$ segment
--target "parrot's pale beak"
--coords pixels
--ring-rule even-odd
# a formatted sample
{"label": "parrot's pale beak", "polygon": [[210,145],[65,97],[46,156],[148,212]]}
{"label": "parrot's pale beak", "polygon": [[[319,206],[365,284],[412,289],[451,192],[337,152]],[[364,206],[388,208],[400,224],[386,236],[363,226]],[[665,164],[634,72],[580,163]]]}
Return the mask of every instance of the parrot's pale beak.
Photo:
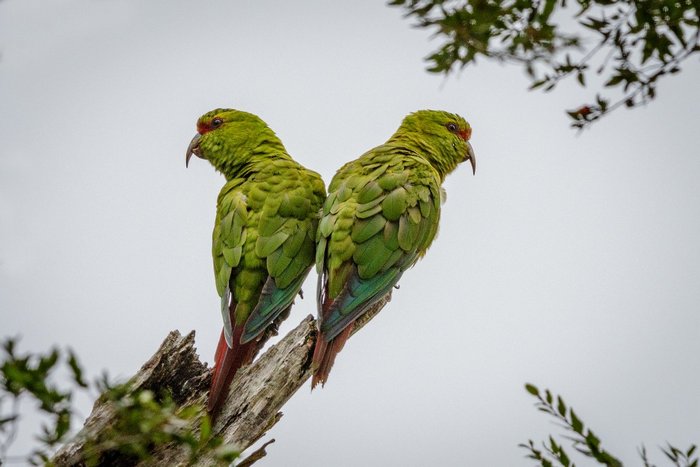
{"label": "parrot's pale beak", "polygon": [[199,144],[201,137],[199,133],[194,136],[189,145],[187,150],[186,157],[186,167],[188,167],[189,161],[193,154],[198,157],[202,158],[200,151]]}
{"label": "parrot's pale beak", "polygon": [[472,167],[473,173],[475,176],[476,168],[476,157],[473,149],[470,143],[468,141],[467,144],[467,158],[469,161]]}

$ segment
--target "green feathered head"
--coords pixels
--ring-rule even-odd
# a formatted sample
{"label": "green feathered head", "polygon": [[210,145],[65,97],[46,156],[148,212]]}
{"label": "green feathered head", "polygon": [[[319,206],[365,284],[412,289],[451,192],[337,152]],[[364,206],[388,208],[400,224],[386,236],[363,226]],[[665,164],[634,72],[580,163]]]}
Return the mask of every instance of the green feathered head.
{"label": "green feathered head", "polygon": [[469,160],[474,174],[476,169],[476,160],[474,152],[469,141],[472,131],[471,127],[465,119],[458,115],[443,111],[429,110],[420,110],[405,117],[400,127],[391,139],[395,139],[405,142],[410,142],[411,146],[415,146],[419,153],[429,161],[443,176],[455,169],[459,163]]}
{"label": "green feathered head", "polygon": [[208,160],[217,170],[228,176],[233,171],[249,162],[254,153],[285,153],[284,147],[279,139],[263,120],[251,113],[232,109],[215,109],[201,116],[197,122],[197,133],[190,143],[186,156],[186,166],[193,154],[200,158]]}

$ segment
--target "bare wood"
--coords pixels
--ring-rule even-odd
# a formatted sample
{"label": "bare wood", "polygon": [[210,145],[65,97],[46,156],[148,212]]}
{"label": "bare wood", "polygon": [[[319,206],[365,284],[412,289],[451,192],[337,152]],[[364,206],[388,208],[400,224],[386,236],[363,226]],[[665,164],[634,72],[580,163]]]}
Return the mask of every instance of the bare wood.
{"label": "bare wood", "polygon": [[[241,451],[246,449],[259,439],[282,418],[281,408],[306,381],[311,375],[310,366],[313,347],[316,336],[316,323],[312,316],[308,316],[279,342],[270,348],[251,365],[243,368],[238,372],[230,389],[229,395],[213,425],[212,432]],[[149,389],[157,393],[166,390],[171,393],[175,402],[181,407],[197,404],[204,406],[209,389],[211,370],[199,360],[194,343],[194,331],[183,337],[178,331],[171,331],[154,355],[150,358],[130,381],[133,391]],[[99,435],[115,424],[115,413],[109,402],[101,396],[95,403],[83,429],[57,452],[51,462],[57,466],[83,466],[83,453],[88,441],[98,439]],[[166,445],[155,451],[149,465],[187,465],[189,456],[185,447]],[[372,319],[390,299],[389,294],[370,309],[355,325],[354,333]],[[247,466],[265,455],[266,444],[250,456]],[[216,463],[212,454],[199,459],[196,465],[208,466]],[[121,465],[118,459],[109,458],[112,465]],[[199,420],[193,420],[193,427],[199,426]]]}
{"label": "bare wood", "polygon": [[[131,380],[133,390],[169,390],[178,404],[187,405],[198,395],[206,392],[209,382],[209,371],[204,363],[200,362],[194,347],[194,331],[183,337],[178,331],[172,331],[167,336],[156,353],[148,360]],[[113,407],[101,396],[95,402],[91,413],[88,417],[82,430],[70,441],[60,448],[52,460],[55,465],[60,466],[84,465],[82,461],[86,441],[97,439],[99,435],[115,423],[115,413]]]}

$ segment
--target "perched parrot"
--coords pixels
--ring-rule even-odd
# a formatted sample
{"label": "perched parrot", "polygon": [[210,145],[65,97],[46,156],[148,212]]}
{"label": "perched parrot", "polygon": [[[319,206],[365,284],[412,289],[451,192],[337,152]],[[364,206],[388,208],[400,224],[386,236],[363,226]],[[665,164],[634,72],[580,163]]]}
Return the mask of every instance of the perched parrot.
{"label": "perched parrot", "polygon": [[317,236],[316,262],[319,278],[317,299],[319,316],[319,332],[312,360],[312,387],[326,382],[336,356],[351,334],[355,321],[394,287],[404,272],[422,257],[436,236],[444,192],[441,186],[447,174],[451,173],[459,163],[469,160],[474,174],[476,169],[476,159],[469,141],[472,131],[470,125],[460,116],[442,111],[422,110],[408,115],[394,134],[386,143],[368,151],[358,159],[344,165],[332,179],[322,213]]}
{"label": "perched parrot", "polygon": [[319,175],[294,161],[276,135],[259,117],[243,111],[228,109],[217,109],[204,114],[197,122],[197,131],[186,152],[186,166],[193,154],[208,161],[227,178],[218,196],[212,249],[217,292],[221,298],[223,329],[215,355],[215,365],[207,409],[215,415],[226,398],[231,381],[239,368],[250,363],[267,338],[276,332],[278,323],[287,317],[294,299],[314,262],[316,233],[322,204],[325,199],[325,185]]}

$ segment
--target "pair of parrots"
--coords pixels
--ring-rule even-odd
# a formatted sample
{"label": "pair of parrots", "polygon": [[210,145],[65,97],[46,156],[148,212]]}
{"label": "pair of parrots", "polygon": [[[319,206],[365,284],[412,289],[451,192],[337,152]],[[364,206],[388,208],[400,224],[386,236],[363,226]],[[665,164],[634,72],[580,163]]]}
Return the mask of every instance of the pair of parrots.
{"label": "pair of parrots", "polygon": [[238,110],[217,109],[204,114],[197,122],[197,133],[187,149],[186,162],[194,155],[210,162],[227,180],[218,196],[212,248],[216,286],[221,302],[223,329],[216,353],[212,384],[208,402],[208,412],[216,413],[226,398],[231,381],[239,368],[250,363],[270,335],[276,332],[279,322],[286,318],[305,278],[315,263],[319,277],[317,296],[319,333],[312,358],[312,387],[326,382],[337,354],[350,336],[355,321],[394,287],[404,272],[423,256],[436,236],[440,215],[443,181],[460,163],[469,160],[475,173],[476,159],[470,143],[471,127],[461,116],[443,111],[421,110],[408,115],[388,141],[341,167],[331,181],[327,196],[324,183],[319,175],[294,161],[274,132],[258,116]]}

